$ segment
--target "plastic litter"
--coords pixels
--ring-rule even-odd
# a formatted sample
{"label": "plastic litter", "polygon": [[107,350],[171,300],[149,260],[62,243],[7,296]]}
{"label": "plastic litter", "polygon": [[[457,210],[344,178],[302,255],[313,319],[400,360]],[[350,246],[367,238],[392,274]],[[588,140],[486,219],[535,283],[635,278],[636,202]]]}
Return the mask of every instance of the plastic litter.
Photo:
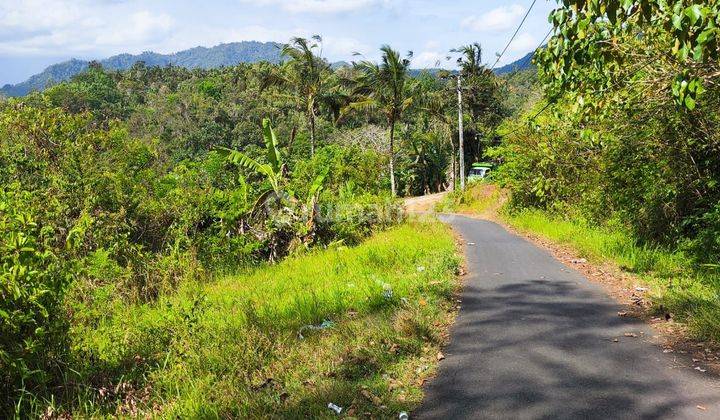
{"label": "plastic litter", "polygon": [[409,420],[409,416],[407,412],[404,411],[400,413],[398,418],[400,419],[398,420]]}
{"label": "plastic litter", "polygon": [[418,272],[424,272],[426,268],[424,267],[426,266],[418,266],[417,269]]}
{"label": "plastic litter", "polygon": [[322,324],[316,325],[306,325],[301,328],[298,332],[298,335],[300,339],[304,339],[303,332],[303,331],[308,330],[323,330],[329,328],[330,328],[335,325],[332,321],[326,320],[321,323]]}
{"label": "plastic litter", "polygon": [[393,293],[392,286],[386,283],[382,283],[383,291],[383,297],[387,300],[389,300],[393,298]]}
{"label": "plastic litter", "polygon": [[343,409],[343,408],[333,403],[328,403],[328,408],[335,412],[338,415],[340,415]]}

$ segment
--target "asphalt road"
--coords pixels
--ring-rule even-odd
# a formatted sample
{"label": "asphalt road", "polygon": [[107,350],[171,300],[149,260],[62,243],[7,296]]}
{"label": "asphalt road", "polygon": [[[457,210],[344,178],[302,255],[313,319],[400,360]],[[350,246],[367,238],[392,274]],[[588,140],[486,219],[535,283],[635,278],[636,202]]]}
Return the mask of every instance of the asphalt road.
{"label": "asphalt road", "polygon": [[[491,222],[456,216],[440,216],[464,238],[468,273],[462,296],[462,306],[437,376],[426,385],[426,400],[412,418],[453,419],[457,418],[544,419],[581,419],[720,418],[720,383],[708,374],[693,369],[691,360],[674,353],[664,354],[661,348],[651,343],[652,330],[641,321],[620,317],[616,314],[621,308],[603,290],[537,247]],[[626,331],[638,334],[638,338],[624,337]]]}

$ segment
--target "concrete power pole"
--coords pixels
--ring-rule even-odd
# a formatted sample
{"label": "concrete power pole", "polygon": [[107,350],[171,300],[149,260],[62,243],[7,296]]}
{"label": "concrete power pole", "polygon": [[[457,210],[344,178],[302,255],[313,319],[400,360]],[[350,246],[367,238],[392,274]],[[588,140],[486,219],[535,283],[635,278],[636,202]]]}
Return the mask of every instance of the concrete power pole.
{"label": "concrete power pole", "polygon": [[462,96],[461,87],[461,76],[462,75],[458,74],[457,81],[458,104],[459,142],[459,164],[460,182],[460,186],[461,190],[465,190],[465,174],[464,151],[463,126]]}

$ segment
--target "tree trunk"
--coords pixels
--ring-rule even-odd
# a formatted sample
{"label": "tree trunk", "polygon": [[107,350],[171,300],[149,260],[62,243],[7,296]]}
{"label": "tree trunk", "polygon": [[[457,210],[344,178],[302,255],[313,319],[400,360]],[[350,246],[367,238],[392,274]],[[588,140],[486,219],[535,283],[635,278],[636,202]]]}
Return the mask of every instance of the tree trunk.
{"label": "tree trunk", "polygon": [[394,141],[395,121],[393,120],[390,124],[390,135],[389,150],[390,156],[389,165],[390,173],[391,193],[394,198],[397,194],[395,181],[394,166],[395,161],[394,148]]}
{"label": "tree trunk", "polygon": [[459,165],[460,187],[461,191],[465,189],[465,159],[464,152],[463,121],[462,98],[461,82],[461,78],[462,77],[458,76],[457,86],[458,104],[458,134],[459,140],[458,144],[459,148]]}
{"label": "tree trunk", "polygon": [[451,146],[451,179],[452,191],[455,191],[457,187],[456,182],[457,175],[456,156],[456,150],[454,140],[453,141],[454,134],[451,129],[448,128],[448,135],[450,140]]}
{"label": "tree trunk", "polygon": [[315,149],[315,132],[316,128],[315,125],[315,121],[314,106],[310,106],[308,111],[309,115],[310,133],[311,158],[313,155],[314,157]]}

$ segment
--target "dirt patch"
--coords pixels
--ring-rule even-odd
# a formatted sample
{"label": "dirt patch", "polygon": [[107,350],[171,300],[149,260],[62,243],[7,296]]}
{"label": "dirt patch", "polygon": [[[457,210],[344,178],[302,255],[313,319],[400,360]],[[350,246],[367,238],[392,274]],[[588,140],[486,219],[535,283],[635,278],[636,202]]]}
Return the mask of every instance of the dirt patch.
{"label": "dirt patch", "polygon": [[404,199],[404,205],[407,213],[423,213],[432,212],[436,203],[443,199],[447,195],[446,191],[441,193],[439,193],[422,196],[415,197],[411,197]]}

